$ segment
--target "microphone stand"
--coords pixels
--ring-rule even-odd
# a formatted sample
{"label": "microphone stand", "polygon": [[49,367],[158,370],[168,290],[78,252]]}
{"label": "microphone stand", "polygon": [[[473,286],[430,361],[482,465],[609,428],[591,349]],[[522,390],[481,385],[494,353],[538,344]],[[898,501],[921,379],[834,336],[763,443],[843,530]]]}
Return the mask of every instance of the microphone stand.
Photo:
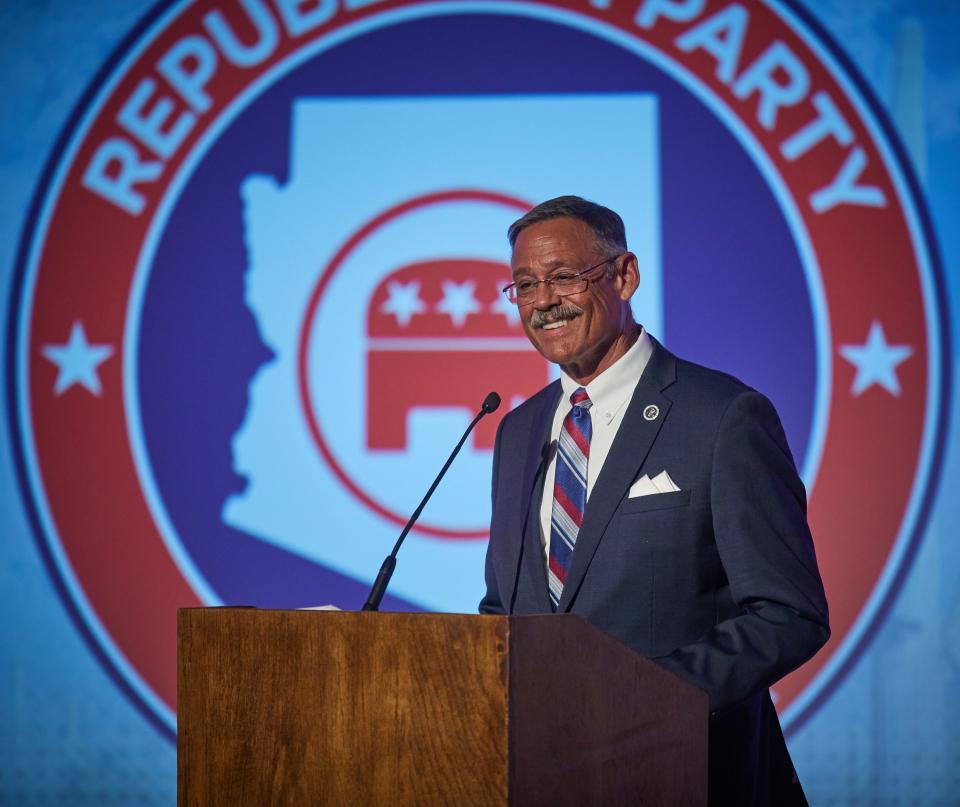
{"label": "microphone stand", "polygon": [[386,557],[373,584],[367,599],[362,608],[363,611],[378,611],[381,602],[396,566],[397,554],[404,540],[438,485],[474,428],[485,415],[494,411],[499,407],[501,400],[497,392],[491,392],[486,397],[478,414],[474,417],[423,498],[404,527],[390,554]]}

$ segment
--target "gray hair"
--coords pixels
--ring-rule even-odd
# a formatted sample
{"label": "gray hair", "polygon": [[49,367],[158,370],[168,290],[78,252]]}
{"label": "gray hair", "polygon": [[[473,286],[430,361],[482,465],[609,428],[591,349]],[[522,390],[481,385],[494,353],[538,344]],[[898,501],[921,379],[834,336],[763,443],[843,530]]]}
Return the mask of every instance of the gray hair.
{"label": "gray hair", "polygon": [[513,248],[520,233],[525,229],[540,222],[556,218],[567,217],[578,220],[587,225],[593,234],[598,245],[604,251],[611,254],[627,252],[625,228],[622,218],[611,209],[577,196],[565,195],[546,201],[533,208],[508,227],[508,241]]}

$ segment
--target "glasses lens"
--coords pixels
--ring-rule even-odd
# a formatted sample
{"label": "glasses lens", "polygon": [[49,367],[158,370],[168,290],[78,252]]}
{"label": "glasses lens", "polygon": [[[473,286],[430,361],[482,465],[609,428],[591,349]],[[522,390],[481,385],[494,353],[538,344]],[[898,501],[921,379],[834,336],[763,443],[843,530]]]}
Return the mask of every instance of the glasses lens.
{"label": "glasses lens", "polygon": [[587,280],[579,274],[567,273],[559,273],[551,277],[551,284],[556,293],[561,296],[571,295],[580,293],[584,291],[587,285]]}
{"label": "glasses lens", "polygon": [[537,282],[529,280],[516,282],[510,289],[510,299],[514,302],[525,303],[534,300],[536,297]]}
{"label": "glasses lens", "polygon": [[544,282],[557,296],[567,296],[581,293],[586,290],[589,280],[580,274],[568,273],[561,273],[539,282],[530,280],[518,282],[508,287],[507,292],[508,300],[512,303],[523,305],[536,301],[538,286]]}

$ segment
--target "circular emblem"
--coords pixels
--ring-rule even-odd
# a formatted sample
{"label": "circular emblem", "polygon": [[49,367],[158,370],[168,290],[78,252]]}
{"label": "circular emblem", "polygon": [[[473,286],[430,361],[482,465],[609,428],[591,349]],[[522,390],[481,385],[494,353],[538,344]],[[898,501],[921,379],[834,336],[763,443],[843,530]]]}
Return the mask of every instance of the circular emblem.
{"label": "circular emblem", "polygon": [[[310,433],[320,452],[343,485],[363,504],[401,528],[408,521],[399,496],[395,505],[379,500],[395,491],[394,479],[402,472],[391,453],[408,448],[407,415],[414,409],[459,405],[467,411],[476,406],[493,380],[510,397],[528,398],[547,382],[545,367],[522,334],[517,313],[500,291],[510,282],[510,266],[482,259],[442,258],[395,267],[403,248],[422,249],[422,243],[403,232],[420,226],[415,217],[430,218],[436,227],[454,227],[465,243],[476,236],[471,223],[482,208],[493,207],[492,214],[506,222],[523,214],[532,204],[491,192],[459,190],[408,200],[384,212],[351,236],[323,271],[309,301],[299,340],[299,382]],[[366,364],[367,416],[351,434],[339,409],[323,411],[327,392],[321,379],[311,379],[311,367],[340,379],[338,386]],[[449,538],[486,538],[489,515],[483,503],[459,500],[446,506],[446,525],[417,522],[420,533]],[[338,323],[325,309],[342,313],[353,306],[355,320],[368,323],[363,339],[342,343],[332,354],[328,346],[337,339]],[[382,269],[368,256],[362,273],[348,269],[358,251],[376,253],[379,238]],[[492,451],[496,421],[485,422],[475,444]],[[338,271],[344,269],[355,280],[324,298]],[[416,449],[410,447],[402,461],[409,464]],[[360,277],[369,289],[358,294]],[[325,416],[337,425],[320,425]],[[358,388],[354,397],[361,404],[362,391]],[[472,248],[484,255],[483,243]]]}
{"label": "circular emblem", "polygon": [[652,421],[657,419],[659,415],[659,408],[655,405],[652,404],[645,407],[643,411],[643,415],[644,419],[648,421]]}
{"label": "circular emblem", "polygon": [[[175,728],[175,609],[228,602],[288,608],[328,601],[357,606],[399,528],[488,390],[500,390],[507,410],[556,377],[524,338],[518,310],[500,292],[510,278],[505,228],[528,205],[568,192],[598,200],[623,214],[642,275],[636,318],[677,355],[730,372],[768,395],[777,407],[809,494],[809,516],[831,605],[832,638],[823,652],[775,687],[776,702],[788,733],[823,702],[869,641],[905,577],[922,531],[942,451],[949,367],[941,279],[923,203],[888,124],[843,58],[792,4],[484,2],[227,3],[173,2],[149,18],[91,87],[53,153],[21,246],[8,328],[11,416],[22,489],[45,562],[80,631],[131,701],[172,738]],[[409,538],[390,590],[398,607],[472,611],[482,592],[491,454],[498,415],[481,422]]]}

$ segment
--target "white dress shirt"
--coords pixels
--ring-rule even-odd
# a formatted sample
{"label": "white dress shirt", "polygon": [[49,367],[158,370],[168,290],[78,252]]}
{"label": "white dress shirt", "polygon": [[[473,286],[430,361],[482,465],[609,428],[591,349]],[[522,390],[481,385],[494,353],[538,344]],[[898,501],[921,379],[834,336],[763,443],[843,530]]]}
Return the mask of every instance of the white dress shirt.
{"label": "white dress shirt", "polygon": [[[652,342],[642,327],[638,338],[625,354],[584,388],[593,404],[589,410],[592,432],[587,470],[587,499],[606,459],[637,385],[652,353]],[[550,459],[546,472],[540,510],[540,535],[546,561],[549,559],[549,544],[555,480],[557,443],[564,419],[571,408],[570,395],[581,385],[561,371],[562,395],[553,420],[550,436]]]}

